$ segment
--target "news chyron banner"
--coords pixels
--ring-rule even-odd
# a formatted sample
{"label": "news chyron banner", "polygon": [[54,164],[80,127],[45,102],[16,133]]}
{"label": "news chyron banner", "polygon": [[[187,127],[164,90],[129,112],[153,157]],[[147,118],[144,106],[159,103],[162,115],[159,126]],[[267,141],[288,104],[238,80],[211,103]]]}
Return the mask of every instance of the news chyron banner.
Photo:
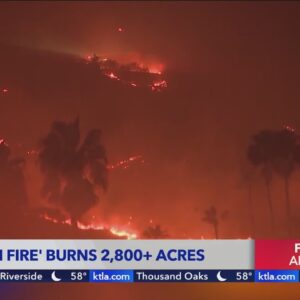
{"label": "news chyron banner", "polygon": [[231,282],[299,282],[300,258],[300,240],[281,241],[264,240],[129,240],[0,240],[0,282],[46,282],[61,283],[65,282],[110,283],[167,282],[218,282],[222,283]]}

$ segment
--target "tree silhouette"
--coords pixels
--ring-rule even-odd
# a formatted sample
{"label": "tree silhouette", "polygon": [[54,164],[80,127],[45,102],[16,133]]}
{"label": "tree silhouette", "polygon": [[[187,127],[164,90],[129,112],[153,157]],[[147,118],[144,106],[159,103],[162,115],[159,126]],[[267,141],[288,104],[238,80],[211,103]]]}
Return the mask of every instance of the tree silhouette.
{"label": "tree silhouette", "polygon": [[51,202],[63,208],[70,216],[73,225],[77,225],[77,222],[85,212],[95,205],[99,200],[97,189],[101,188],[104,192],[107,188],[107,162],[106,151],[100,140],[101,132],[96,129],[90,131],[80,145],[79,121],[78,118],[73,122],[69,123],[65,122],[54,122],[50,131],[46,137],[41,141],[41,150],[39,154],[39,158],[40,168],[45,177],[44,185],[41,194]]}
{"label": "tree silhouette", "polygon": [[292,217],[291,212],[291,205],[289,188],[291,176],[297,167],[300,161],[300,146],[298,143],[300,137],[296,134],[294,130],[289,127],[285,128],[277,133],[277,140],[276,155],[274,158],[273,165],[274,169],[280,177],[282,177],[284,181],[285,193],[285,198],[287,217],[289,224]]}
{"label": "tree silhouette", "polygon": [[255,217],[253,207],[254,209],[253,196],[253,186],[255,179],[255,175],[256,175],[252,167],[248,165],[247,166],[247,167],[242,168],[241,173],[241,183],[240,183],[242,187],[247,189],[248,210],[249,211],[250,231],[252,236],[255,237],[256,233],[255,222]]}
{"label": "tree silhouette", "polygon": [[204,213],[202,220],[203,221],[212,225],[214,229],[215,237],[217,240],[219,237],[219,223],[221,219],[225,219],[227,217],[228,213],[229,212],[225,211],[219,215],[215,206],[212,205],[212,206],[205,210]]}
{"label": "tree silhouette", "polygon": [[272,203],[270,195],[270,184],[271,174],[275,172],[284,179],[285,193],[285,202],[288,221],[291,221],[291,209],[289,187],[290,178],[293,172],[294,172],[300,161],[300,146],[298,143],[299,137],[292,128],[286,126],[283,130],[275,131],[268,130],[262,131],[255,136],[254,137],[254,142],[248,147],[248,158],[253,165],[260,166],[262,167],[263,174],[266,180],[268,191],[268,197],[270,210],[272,217],[272,222],[274,218],[273,213]]}
{"label": "tree silhouette", "polygon": [[168,237],[168,235],[166,231],[162,229],[160,225],[156,225],[154,226],[150,226],[145,229],[142,235],[144,238],[149,239],[163,239]]}
{"label": "tree silhouette", "polygon": [[272,199],[271,194],[271,190],[270,186],[272,178],[273,168],[274,149],[276,145],[276,136],[274,131],[268,130],[263,130],[254,136],[252,142],[249,146],[247,151],[247,155],[250,162],[252,164],[255,166],[261,167],[261,171],[265,181],[267,192],[267,197],[268,205],[270,213],[272,230],[274,227],[274,216]]}

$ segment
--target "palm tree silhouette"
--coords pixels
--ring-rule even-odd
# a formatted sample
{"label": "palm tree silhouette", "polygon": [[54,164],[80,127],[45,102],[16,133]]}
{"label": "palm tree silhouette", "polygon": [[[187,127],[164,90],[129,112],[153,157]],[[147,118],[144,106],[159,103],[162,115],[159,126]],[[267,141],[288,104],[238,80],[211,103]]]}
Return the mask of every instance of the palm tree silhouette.
{"label": "palm tree silhouette", "polygon": [[77,117],[74,122],[69,123],[65,122],[54,122],[50,131],[46,137],[41,141],[41,150],[39,154],[39,160],[41,171],[45,176],[45,180],[42,192],[42,195],[52,202],[63,208],[70,216],[73,225],[77,225],[77,222],[84,213],[99,201],[96,189],[101,188],[105,191],[107,188],[107,158],[105,149],[100,140],[101,132],[96,129],[90,131],[80,145],[79,120]]}
{"label": "palm tree silhouette", "polygon": [[248,147],[248,158],[253,165],[262,166],[262,171],[265,178],[268,192],[268,198],[269,206],[272,218],[272,226],[274,220],[272,203],[270,193],[270,182],[272,173],[275,172],[284,179],[286,212],[287,214],[289,233],[290,232],[291,210],[290,195],[289,188],[291,176],[297,167],[300,161],[300,145],[298,144],[299,136],[295,134],[295,130],[289,127],[285,127],[283,130],[275,131],[268,130],[262,131],[255,136],[254,137],[254,142]]}
{"label": "palm tree silhouette", "polygon": [[292,128],[287,127],[277,133],[278,144],[277,145],[277,154],[273,161],[274,169],[284,181],[285,197],[286,210],[289,229],[290,233],[291,231],[290,224],[292,219],[291,210],[291,204],[289,187],[290,185],[290,179],[293,173],[296,169],[300,160],[300,152],[299,137]]}
{"label": "palm tree silhouette", "polygon": [[221,219],[225,219],[227,217],[228,213],[229,212],[225,211],[219,215],[215,206],[211,205],[213,206],[210,207],[204,211],[204,215],[202,219],[202,221],[206,222],[212,225],[214,229],[215,237],[217,240],[219,237],[219,222]]}
{"label": "palm tree silhouette", "polygon": [[168,237],[168,236],[167,232],[163,229],[162,229],[160,225],[156,225],[154,226],[150,226],[145,229],[142,235],[144,238],[149,239],[163,239]]}
{"label": "palm tree silhouette", "polygon": [[253,187],[255,179],[255,175],[256,175],[252,167],[248,165],[246,166],[248,167],[243,167],[241,170],[241,185],[245,188],[247,189],[247,197],[250,226],[250,231],[252,236],[255,237],[256,235],[255,217],[254,213],[253,192]]}
{"label": "palm tree silhouette", "polygon": [[268,205],[270,213],[272,231],[274,227],[274,216],[272,199],[271,194],[271,189],[270,185],[271,185],[273,169],[272,167],[274,154],[275,138],[274,132],[269,130],[263,130],[254,136],[252,142],[249,146],[247,150],[247,155],[250,162],[253,165],[261,168],[261,171],[266,184]]}

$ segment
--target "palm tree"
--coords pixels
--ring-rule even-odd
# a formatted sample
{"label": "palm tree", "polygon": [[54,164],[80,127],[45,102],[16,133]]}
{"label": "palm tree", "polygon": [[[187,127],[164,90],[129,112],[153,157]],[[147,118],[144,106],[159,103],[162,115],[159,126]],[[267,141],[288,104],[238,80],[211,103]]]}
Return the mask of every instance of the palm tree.
{"label": "palm tree", "polygon": [[291,212],[290,194],[289,189],[290,183],[290,179],[293,173],[298,166],[298,164],[300,161],[300,152],[299,137],[291,127],[287,127],[277,133],[277,152],[273,162],[274,170],[282,177],[284,181],[285,197],[286,210],[289,229],[291,231],[290,225],[290,221],[292,217]]}
{"label": "palm tree", "polygon": [[219,215],[215,206],[211,206],[206,210],[204,211],[204,215],[202,219],[202,221],[206,222],[212,225],[214,229],[215,237],[217,240],[219,237],[219,220],[221,219],[225,219],[229,213],[226,211]]}
{"label": "palm tree", "polygon": [[[291,209],[289,188],[290,178],[293,172],[294,172],[300,161],[300,146],[298,143],[299,137],[292,128],[286,126],[283,130],[277,131],[272,131],[268,130],[262,131],[255,136],[254,137],[254,142],[248,147],[248,158],[253,165],[262,167],[262,171],[266,182],[268,194],[268,199],[272,220],[272,226],[273,224],[273,210],[270,191],[270,182],[274,171],[284,179],[286,212],[287,212],[287,219],[291,221]],[[290,226],[288,227],[290,232]]]}
{"label": "palm tree", "polygon": [[90,131],[80,145],[79,120],[77,117],[74,122],[69,123],[65,122],[54,122],[50,131],[46,137],[41,141],[41,150],[39,154],[39,160],[41,171],[45,176],[45,180],[42,192],[42,195],[51,202],[64,209],[70,215],[73,225],[77,225],[77,222],[84,213],[92,207],[99,201],[96,189],[101,188],[105,191],[107,187],[107,162],[106,151],[100,140],[101,132],[96,129]]}
{"label": "palm tree", "polygon": [[265,181],[267,192],[267,200],[270,213],[271,220],[271,224],[272,230],[274,227],[274,216],[272,199],[271,194],[271,185],[273,169],[272,167],[274,154],[275,148],[274,150],[275,142],[275,136],[273,131],[267,130],[263,130],[254,136],[252,142],[249,146],[247,151],[247,155],[250,162],[253,165],[261,168],[262,175]]}

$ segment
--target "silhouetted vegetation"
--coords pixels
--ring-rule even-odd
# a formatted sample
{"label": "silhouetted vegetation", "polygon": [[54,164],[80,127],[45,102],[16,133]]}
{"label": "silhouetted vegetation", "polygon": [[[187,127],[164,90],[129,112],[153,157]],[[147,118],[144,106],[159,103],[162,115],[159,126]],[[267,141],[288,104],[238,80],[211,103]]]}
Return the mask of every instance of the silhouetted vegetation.
{"label": "silhouetted vegetation", "polygon": [[254,136],[252,142],[248,148],[248,157],[250,162],[255,166],[260,167],[266,183],[269,207],[271,216],[272,229],[274,225],[274,215],[270,189],[270,185],[273,173],[275,173],[284,179],[285,193],[285,197],[286,211],[289,225],[292,217],[289,188],[290,178],[300,162],[300,152],[299,137],[292,128],[288,127],[278,131],[272,130],[263,130]]}
{"label": "silhouetted vegetation", "polygon": [[254,212],[253,193],[253,187],[255,179],[255,175],[256,175],[253,169],[254,168],[250,166],[246,166],[248,167],[242,169],[241,178],[241,182],[242,186],[246,189],[247,193],[247,198],[248,206],[247,211],[249,216],[250,226],[250,233],[252,237],[255,237],[256,235],[255,216]]}
{"label": "silhouetted vegetation", "polygon": [[107,190],[107,162],[106,151],[100,140],[100,131],[96,129],[90,131],[80,145],[79,120],[77,119],[72,123],[60,122],[54,122],[48,135],[42,140],[39,158],[40,168],[45,177],[42,195],[48,199],[51,203],[63,208],[70,216],[73,224],[76,225],[81,216],[97,203],[99,200],[98,194],[94,191],[98,187]]}
{"label": "silhouetted vegetation", "polygon": [[168,236],[167,232],[163,229],[162,229],[160,225],[156,225],[154,226],[150,226],[145,229],[142,235],[145,239],[163,239],[168,237]]}
{"label": "silhouetted vegetation", "polygon": [[214,230],[215,236],[216,240],[217,239],[220,237],[219,232],[219,227],[220,221],[225,219],[227,217],[228,213],[229,212],[225,211],[220,214],[218,212],[215,206],[212,205],[212,206],[205,210],[204,213],[202,220],[203,221],[212,225]]}

